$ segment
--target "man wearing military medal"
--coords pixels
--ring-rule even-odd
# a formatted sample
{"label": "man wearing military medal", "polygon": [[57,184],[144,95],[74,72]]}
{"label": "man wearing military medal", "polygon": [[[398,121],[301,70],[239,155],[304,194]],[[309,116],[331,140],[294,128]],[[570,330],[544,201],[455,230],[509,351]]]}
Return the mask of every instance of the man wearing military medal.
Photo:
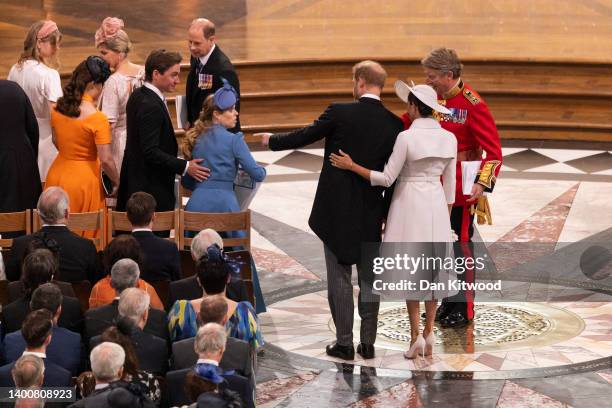
{"label": "man wearing military medal", "polygon": [[[471,257],[473,253],[471,241],[474,230],[473,224],[474,215],[478,215],[478,224],[491,223],[491,216],[487,199],[483,192],[492,192],[502,163],[501,141],[494,120],[486,104],[477,92],[463,82],[460,76],[463,67],[456,52],[447,48],[437,48],[432,51],[421,61],[426,77],[426,83],[434,88],[438,94],[439,103],[450,110],[450,114],[436,113],[435,117],[440,121],[442,127],[455,135],[457,140],[456,194],[451,215],[451,227],[459,238],[454,247],[455,256]],[[474,292],[470,290],[460,290],[458,294],[443,300],[436,313],[436,319],[442,327],[461,327],[471,323],[474,317]],[[464,194],[462,182],[462,161],[481,161],[470,195]],[[458,275],[459,279],[468,282],[475,282],[475,270],[467,269],[465,273]],[[402,118],[407,128],[410,124],[406,114]],[[483,160],[483,151],[487,153]]]}
{"label": "man wearing military medal", "polygon": [[[186,89],[187,119],[189,123],[187,128],[192,126],[198,118],[204,102],[207,96],[213,94],[219,89],[223,87],[223,78],[234,88],[237,94],[236,110],[240,111],[240,104],[239,100],[240,90],[238,77],[234,67],[229,59],[216,44],[215,29],[214,23],[204,18],[199,18],[192,21],[188,32],[189,40],[189,49],[191,56],[190,69],[187,80]],[[240,119],[238,118],[236,126],[229,130],[234,133],[240,131]]]}

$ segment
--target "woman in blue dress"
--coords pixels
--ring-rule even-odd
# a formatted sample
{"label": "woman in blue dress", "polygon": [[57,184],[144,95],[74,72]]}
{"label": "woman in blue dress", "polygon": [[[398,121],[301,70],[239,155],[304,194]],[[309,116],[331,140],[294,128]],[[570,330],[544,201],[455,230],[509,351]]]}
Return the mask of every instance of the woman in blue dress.
{"label": "woman in blue dress", "polygon": [[[238,115],[235,106],[237,99],[237,94],[233,87],[224,80],[224,86],[208,97],[205,101],[200,115],[193,128],[187,132],[183,148],[183,153],[187,159],[198,158],[204,159],[200,164],[210,169],[210,176],[206,181],[198,182],[187,174],[181,179],[184,187],[193,191],[185,209],[191,212],[221,213],[226,212],[239,212],[240,208],[234,190],[234,182],[239,166],[256,182],[262,182],[266,175],[266,169],[258,165],[252,156],[241,132],[235,134],[226,130],[235,127]],[[257,313],[265,312],[266,310],[255,266],[253,263],[253,286]],[[245,235],[244,231],[231,231],[224,234],[228,237],[241,237]]]}

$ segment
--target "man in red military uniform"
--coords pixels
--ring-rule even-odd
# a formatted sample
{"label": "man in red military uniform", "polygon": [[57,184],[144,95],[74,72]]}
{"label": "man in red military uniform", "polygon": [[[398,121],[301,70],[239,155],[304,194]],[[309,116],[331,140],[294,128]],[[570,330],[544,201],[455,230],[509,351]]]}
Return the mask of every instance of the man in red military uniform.
{"label": "man in red military uniform", "polygon": [[[459,238],[459,242],[454,247],[456,256],[471,257],[473,252],[470,242],[474,231],[473,226],[474,217],[470,207],[483,197],[483,192],[492,192],[502,161],[501,143],[493,117],[483,99],[460,79],[462,65],[455,51],[447,48],[437,48],[421,61],[426,77],[426,83],[434,88],[438,94],[439,103],[451,110],[451,114],[438,114],[437,117],[443,128],[456,135],[458,148],[456,178],[456,193],[451,215],[451,226]],[[436,319],[444,327],[460,327],[470,323],[474,317],[474,292],[469,290],[461,290],[457,295],[444,299],[436,314]],[[481,160],[480,168],[470,194],[463,194],[461,161],[474,161]],[[467,282],[474,282],[474,269],[468,269],[458,278]],[[487,153],[483,160],[483,151]]]}

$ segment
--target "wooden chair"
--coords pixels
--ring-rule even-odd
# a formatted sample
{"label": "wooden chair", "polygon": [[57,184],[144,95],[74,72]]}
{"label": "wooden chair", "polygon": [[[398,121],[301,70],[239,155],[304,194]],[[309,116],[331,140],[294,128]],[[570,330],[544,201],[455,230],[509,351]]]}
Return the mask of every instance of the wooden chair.
{"label": "wooden chair", "polygon": [[[26,235],[32,233],[31,216],[31,211],[30,209],[20,212],[0,213],[0,235],[6,232],[14,233],[23,231]],[[0,248],[11,248],[13,239],[11,238],[0,238]]]}
{"label": "wooden chair", "polygon": [[220,233],[225,232],[237,231],[241,230],[245,232],[245,237],[241,238],[223,238],[224,247],[234,247],[241,246],[246,250],[250,252],[251,246],[251,229],[250,210],[242,212],[230,213],[210,213],[188,212],[181,209],[179,213],[179,249],[189,249],[193,238],[184,237],[186,231],[200,231],[207,228],[210,228]]}
{"label": "wooden chair", "polygon": [[[68,221],[68,228],[73,231],[77,232],[86,231],[97,231],[100,235],[95,238],[90,238],[98,250],[102,250],[106,245],[106,232],[104,228],[104,217],[105,210],[101,209],[95,212],[75,213],[70,213]],[[41,229],[41,221],[37,210],[35,208],[33,218],[33,231],[35,232]]]}
{"label": "wooden chair", "polygon": [[91,283],[87,280],[79,282],[73,282],[72,287],[80,304],[81,308],[84,314],[88,310],[89,306],[89,298],[91,293],[92,287]]}
{"label": "wooden chair", "polygon": [[179,181],[179,205],[181,209],[185,209],[184,198],[190,198],[192,194],[192,191],[183,187],[181,183]]}
{"label": "wooden chair", "polygon": [[254,307],[256,307],[256,301],[254,295],[253,281],[252,270],[252,258],[250,252],[245,250],[241,250],[237,251],[230,251],[225,253],[230,260],[235,261],[239,265],[240,269],[240,275],[245,285],[248,297],[249,300]]}
{"label": "wooden chair", "polygon": [[[167,238],[169,240],[174,242],[178,246],[179,244],[178,223],[179,214],[177,209],[173,211],[159,212],[155,212],[155,219],[152,230],[155,231],[164,231],[175,230],[175,236]],[[110,243],[112,241],[114,231],[131,231],[132,227],[127,217],[127,213],[109,210],[108,215],[106,243]]]}

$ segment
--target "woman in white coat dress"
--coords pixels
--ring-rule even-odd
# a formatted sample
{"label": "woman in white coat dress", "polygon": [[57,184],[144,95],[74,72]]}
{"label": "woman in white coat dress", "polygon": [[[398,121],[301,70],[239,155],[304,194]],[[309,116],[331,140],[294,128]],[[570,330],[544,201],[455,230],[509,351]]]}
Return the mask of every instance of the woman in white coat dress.
{"label": "woman in white coat dress", "polygon": [[[447,251],[451,249],[453,241],[449,216],[455,196],[455,181],[457,142],[453,134],[443,129],[433,117],[433,112],[449,113],[448,109],[438,104],[436,92],[428,85],[418,85],[411,87],[398,80],[395,85],[397,95],[408,104],[408,113],[412,121],[411,127],[398,135],[393,151],[385,167],[383,172],[371,171],[353,162],[350,156],[341,150],[339,155],[331,154],[330,161],[336,167],[352,171],[369,181],[373,185],[389,186],[397,179],[396,185],[387,219],[385,234],[383,242],[444,243]],[[419,334],[419,300],[406,300],[411,329],[411,347],[404,354],[406,358],[415,358],[419,351],[424,355],[432,355],[435,341],[433,326],[438,294],[429,291],[425,297],[426,321],[423,334]],[[445,256],[453,253],[445,252]]]}

